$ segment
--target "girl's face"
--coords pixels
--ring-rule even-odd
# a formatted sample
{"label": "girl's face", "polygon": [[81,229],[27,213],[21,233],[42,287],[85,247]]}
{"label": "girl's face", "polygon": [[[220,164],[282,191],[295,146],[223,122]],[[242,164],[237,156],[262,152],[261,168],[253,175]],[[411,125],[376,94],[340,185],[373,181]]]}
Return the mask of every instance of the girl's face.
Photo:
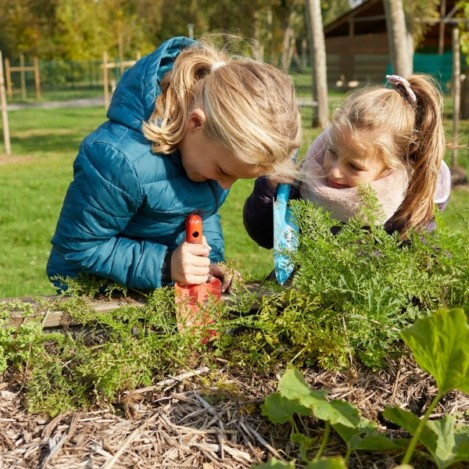
{"label": "girl's face", "polygon": [[324,170],[326,175],[327,183],[330,187],[338,189],[356,187],[360,184],[369,183],[378,179],[383,176],[387,168],[386,164],[373,148],[373,139],[370,133],[365,131],[360,132],[359,136],[349,131],[336,137],[333,142],[328,142],[324,160]]}
{"label": "girl's face", "polygon": [[262,174],[262,170],[259,166],[251,165],[239,160],[233,153],[209,140],[204,134],[203,127],[205,120],[205,116],[202,110],[196,108],[190,114],[186,122],[186,132],[180,144],[181,159],[188,178],[195,182],[201,182],[209,180],[215,180],[224,189],[229,189],[237,179],[249,179],[258,177]]}

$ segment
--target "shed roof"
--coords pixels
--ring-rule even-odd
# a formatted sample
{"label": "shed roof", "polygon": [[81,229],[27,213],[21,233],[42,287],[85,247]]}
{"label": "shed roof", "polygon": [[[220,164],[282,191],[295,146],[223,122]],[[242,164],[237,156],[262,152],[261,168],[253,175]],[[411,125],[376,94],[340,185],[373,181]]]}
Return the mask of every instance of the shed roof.
{"label": "shed roof", "polygon": [[[387,28],[383,0],[367,0],[356,7],[339,17],[335,20],[324,27],[325,37],[328,38],[346,36],[356,36],[368,34],[387,33]],[[420,48],[437,48],[439,44],[440,32],[440,27],[444,38],[443,48],[447,49],[451,47],[451,32],[452,26],[457,24],[462,19],[454,17],[460,8],[457,0],[443,0],[440,2],[439,17],[435,19],[423,18],[419,21],[424,21],[432,24],[424,38]],[[467,24],[468,20],[462,20]]]}

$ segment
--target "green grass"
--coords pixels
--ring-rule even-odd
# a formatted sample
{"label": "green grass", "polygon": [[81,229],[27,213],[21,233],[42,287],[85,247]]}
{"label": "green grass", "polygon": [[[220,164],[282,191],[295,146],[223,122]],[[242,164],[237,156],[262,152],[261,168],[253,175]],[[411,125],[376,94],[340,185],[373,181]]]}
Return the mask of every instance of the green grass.
{"label": "green grass", "polygon": [[[49,253],[51,239],[66,190],[72,178],[72,164],[81,140],[105,119],[103,107],[87,108],[49,109],[31,109],[9,112],[11,143],[13,155],[8,157],[4,155],[3,141],[0,145],[0,259],[0,298],[55,293],[45,274],[45,267]],[[225,237],[227,260],[247,278],[262,278],[273,269],[272,252],[259,247],[249,238],[244,229],[242,219],[242,206],[252,187],[253,181],[237,181],[221,213]],[[469,232],[460,217],[464,212],[468,220],[469,191],[462,189],[453,192],[450,204],[442,219],[469,240]],[[307,148],[319,131],[308,129],[311,118],[311,109],[305,109],[303,119],[305,130],[301,154],[305,154]],[[462,121],[461,133],[466,144],[469,132],[469,121]],[[460,164],[467,165],[469,159],[466,151],[460,151]],[[330,101],[337,100],[335,95]]]}
{"label": "green grass", "polygon": [[88,87],[78,86],[59,89],[41,89],[41,97],[39,101],[36,98],[35,91],[32,89],[27,89],[26,98],[23,98],[21,90],[17,87],[13,89],[12,96],[7,98],[9,104],[25,103],[30,104],[34,104],[39,102],[58,101],[63,101],[79,99],[99,98],[103,97],[103,85],[97,85],[93,87]]}
{"label": "green grass", "polygon": [[11,139],[13,156],[5,157],[3,147],[0,147],[0,225],[0,297],[22,296],[54,293],[45,273],[45,267],[49,253],[51,239],[65,193],[72,176],[72,164],[78,147],[83,137],[104,120],[104,108],[86,108],[82,109],[32,109],[9,112]]}

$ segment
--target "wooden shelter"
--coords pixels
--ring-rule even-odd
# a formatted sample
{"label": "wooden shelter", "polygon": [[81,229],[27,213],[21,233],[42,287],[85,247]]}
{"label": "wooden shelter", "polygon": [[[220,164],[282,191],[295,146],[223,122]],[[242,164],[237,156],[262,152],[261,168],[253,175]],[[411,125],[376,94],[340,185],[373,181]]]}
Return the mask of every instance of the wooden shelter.
{"label": "wooden shelter", "polygon": [[[353,87],[366,82],[382,82],[385,74],[389,70],[390,58],[385,12],[383,0],[367,0],[324,27],[326,48],[328,59],[328,72],[329,82],[336,85]],[[418,20],[431,24],[421,43],[415,51],[417,57],[422,53],[439,55],[440,59],[433,60],[435,74],[439,72],[438,68],[451,63],[452,29],[460,19],[454,18],[458,11],[457,0],[441,0],[440,5],[439,17],[433,19],[423,18]],[[448,60],[442,60],[445,55]],[[415,70],[427,72],[429,70]]]}

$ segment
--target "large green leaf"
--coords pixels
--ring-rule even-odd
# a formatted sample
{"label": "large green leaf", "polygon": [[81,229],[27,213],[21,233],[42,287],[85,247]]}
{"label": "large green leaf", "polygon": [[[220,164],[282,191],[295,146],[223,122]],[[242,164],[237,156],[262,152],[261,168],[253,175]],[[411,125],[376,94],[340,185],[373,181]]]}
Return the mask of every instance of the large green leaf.
{"label": "large green leaf", "polygon": [[446,468],[457,462],[469,462],[469,427],[466,425],[456,425],[456,418],[452,415],[445,415],[441,420],[435,421],[428,421],[426,425],[437,435],[437,443],[435,447],[431,446],[430,443],[425,441],[422,434],[422,442],[432,454],[439,468]]}
{"label": "large green leaf", "polygon": [[[426,448],[432,456],[439,469],[444,469],[457,462],[465,462],[469,461],[469,427],[466,425],[456,425],[456,420],[454,416],[450,415],[445,415],[441,420],[435,421],[427,421],[421,434],[419,440]],[[386,407],[383,414],[385,418],[400,426],[412,434],[414,433],[420,421],[415,415],[408,411],[395,407]]]}
{"label": "large green leaf", "polygon": [[298,400],[294,399],[289,399],[283,396],[278,392],[276,392],[266,398],[261,407],[261,414],[268,417],[271,422],[275,424],[283,424],[292,421],[294,413],[301,415],[306,416],[311,415],[311,411],[309,408],[302,406]]}
{"label": "large green leaf", "polygon": [[316,399],[324,399],[325,391],[312,391],[309,387],[300,371],[293,366],[289,366],[279,381],[278,390],[283,396],[292,399],[296,399],[300,400],[309,398],[312,394]]}
{"label": "large green leaf", "polygon": [[452,389],[458,389],[469,394],[469,329],[466,316],[462,309],[438,310],[431,317],[417,320],[413,325],[402,330],[401,334],[403,339],[412,351],[415,359],[421,368],[428,372],[436,379],[440,393],[442,394]]}
{"label": "large green leaf", "polygon": [[324,421],[327,421],[332,424],[341,424],[345,426],[352,427],[358,425],[360,418],[358,410],[352,405],[346,401],[336,400],[329,402],[325,397],[325,393],[321,391],[312,391],[308,386],[300,372],[293,367],[289,367],[279,382],[278,391],[284,397],[293,401],[297,400],[300,405],[310,409],[315,417]]}
{"label": "large green leaf", "polygon": [[390,440],[385,434],[381,433],[377,430],[377,423],[362,417],[359,424],[355,427],[347,427],[339,424],[333,425],[334,430],[339,434],[346,444],[348,449],[354,451],[360,450],[371,451],[390,451],[400,449],[403,447],[403,440]]}
{"label": "large green leaf", "polygon": [[[420,419],[416,415],[409,411],[400,408],[386,405],[383,414],[384,418],[398,425],[411,434],[414,435],[420,423]],[[420,440],[428,442],[432,447],[436,446],[437,436],[433,430],[425,425],[420,436]]]}

